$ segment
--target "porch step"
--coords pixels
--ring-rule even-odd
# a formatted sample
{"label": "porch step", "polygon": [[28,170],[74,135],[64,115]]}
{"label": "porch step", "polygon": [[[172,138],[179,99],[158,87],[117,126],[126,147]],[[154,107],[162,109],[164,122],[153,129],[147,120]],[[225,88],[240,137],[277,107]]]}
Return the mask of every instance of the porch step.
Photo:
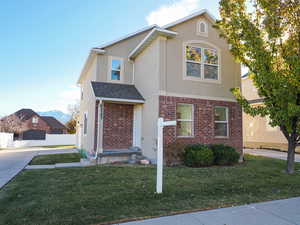
{"label": "porch step", "polygon": [[104,150],[103,153],[99,153],[99,155],[100,157],[111,156],[127,155],[129,156],[134,154],[136,155],[140,155],[142,154],[141,150],[133,149],[116,149],[114,150]]}
{"label": "porch step", "polygon": [[136,163],[141,157],[142,159],[142,152],[139,148],[133,147],[132,148],[126,149],[118,149],[104,150],[103,153],[99,153],[98,156],[98,161],[100,164],[104,164],[111,163],[119,162]]}

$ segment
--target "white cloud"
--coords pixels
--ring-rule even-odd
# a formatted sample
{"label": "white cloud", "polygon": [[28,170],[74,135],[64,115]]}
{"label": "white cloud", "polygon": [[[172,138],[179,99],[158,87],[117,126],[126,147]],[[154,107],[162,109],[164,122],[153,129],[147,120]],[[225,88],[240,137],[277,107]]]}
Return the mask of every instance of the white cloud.
{"label": "white cloud", "polygon": [[200,0],[179,0],[166,5],[164,5],[157,9],[151,12],[150,13],[146,18],[146,20],[149,25],[156,24],[161,26],[177,20],[178,19],[182,18],[200,9]]}
{"label": "white cloud", "polygon": [[59,110],[65,113],[69,113],[68,111],[68,107],[69,105],[73,105],[79,102],[80,94],[80,90],[78,86],[72,85],[65,90],[58,94],[57,99],[51,103],[50,102],[45,106],[40,107],[39,111],[43,111],[42,112],[46,111],[55,110]]}

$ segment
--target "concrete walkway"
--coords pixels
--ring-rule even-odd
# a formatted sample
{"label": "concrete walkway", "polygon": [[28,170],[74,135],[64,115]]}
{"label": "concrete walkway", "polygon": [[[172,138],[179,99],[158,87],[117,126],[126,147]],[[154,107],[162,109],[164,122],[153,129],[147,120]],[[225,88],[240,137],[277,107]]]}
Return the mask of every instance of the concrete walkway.
{"label": "concrete walkway", "polygon": [[32,159],[35,156],[43,154],[54,154],[73,153],[78,151],[75,149],[46,149],[30,148],[26,148],[28,149],[6,150],[0,150],[0,189],[13,178],[21,171],[22,171]]}
{"label": "concrete walkway", "polygon": [[[269,157],[272,158],[284,160],[287,160],[287,153],[285,152],[276,151],[272,150],[258,149],[244,149],[244,153],[247,154],[249,154],[259,156]],[[296,154],[295,157],[295,162],[300,162],[300,154]]]}
{"label": "concrete walkway", "polygon": [[280,200],[235,207],[204,211],[197,212],[157,218],[147,220],[130,222],[126,223],[122,223],[122,225],[300,225],[300,198],[291,198],[293,199]]}

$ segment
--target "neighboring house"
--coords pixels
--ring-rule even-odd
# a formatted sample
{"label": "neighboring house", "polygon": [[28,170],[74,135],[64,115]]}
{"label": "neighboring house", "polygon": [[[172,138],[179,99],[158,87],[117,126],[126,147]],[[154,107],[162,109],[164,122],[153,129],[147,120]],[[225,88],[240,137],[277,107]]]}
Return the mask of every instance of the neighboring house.
{"label": "neighboring house", "polygon": [[[279,126],[273,127],[269,124],[270,120],[269,116],[265,117],[261,117],[259,116],[253,117],[248,114],[243,113],[243,132],[244,136],[243,137],[244,147],[249,148],[262,148],[277,149],[287,151],[288,144],[286,139],[280,130]],[[242,92],[245,98],[250,102],[252,106],[263,105],[263,99],[258,95],[257,90],[248,74],[245,74],[242,78]],[[298,147],[297,151],[300,151],[300,148]]]}
{"label": "neighboring house", "polygon": [[228,43],[223,39],[219,37],[219,33],[213,26],[215,20],[207,10],[203,10],[162,27],[153,25],[116,40],[92,49],[88,57],[78,81],[81,88],[80,116],[78,130],[78,146],[87,151],[90,156],[95,156],[96,152],[102,156],[114,150],[125,151],[134,146],[140,148],[143,155],[154,161],[156,157],[157,139],[157,121],[160,116],[167,120],[177,120],[177,126],[164,128],[164,147],[174,142],[188,143],[222,143],[234,146],[241,154],[242,150],[242,110],[231,93],[229,88],[240,87],[241,81],[240,64],[236,62],[230,52]]}
{"label": "neighboring house", "polygon": [[14,138],[20,140],[38,140],[45,139],[45,133],[52,134],[67,134],[67,128],[53,117],[41,116],[32,110],[30,109],[22,109],[10,115],[5,117],[0,120],[0,128],[5,130],[4,126],[5,126],[14,131]]}

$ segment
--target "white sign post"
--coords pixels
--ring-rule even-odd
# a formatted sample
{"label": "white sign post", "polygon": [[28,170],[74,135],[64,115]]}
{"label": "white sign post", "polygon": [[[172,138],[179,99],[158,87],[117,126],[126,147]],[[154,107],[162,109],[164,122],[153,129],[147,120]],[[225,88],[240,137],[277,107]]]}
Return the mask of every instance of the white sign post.
{"label": "white sign post", "polygon": [[156,189],[156,193],[160,194],[162,193],[163,177],[163,128],[166,126],[174,126],[176,125],[176,121],[165,121],[165,123],[163,118],[159,118],[158,121],[158,129],[157,148],[157,176]]}

